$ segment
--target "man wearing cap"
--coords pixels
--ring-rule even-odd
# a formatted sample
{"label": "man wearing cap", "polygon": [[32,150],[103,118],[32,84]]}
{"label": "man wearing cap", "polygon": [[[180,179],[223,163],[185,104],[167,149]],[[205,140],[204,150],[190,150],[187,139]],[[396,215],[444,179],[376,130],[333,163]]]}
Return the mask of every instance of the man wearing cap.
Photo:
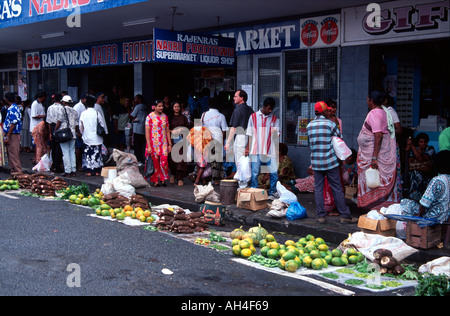
{"label": "man wearing cap", "polygon": [[314,174],[314,188],[317,218],[320,223],[326,222],[325,217],[327,213],[324,208],[324,199],[323,194],[325,177],[327,177],[329,183],[332,190],[335,201],[336,207],[341,217],[341,223],[352,223],[353,221],[348,207],[345,202],[345,198],[343,193],[339,170],[340,166],[339,161],[332,145],[332,137],[335,136],[342,138],[340,131],[336,124],[326,117],[331,109],[325,102],[321,101],[315,104],[315,110],[316,118],[307,125],[307,130],[310,143],[311,155],[311,163]]}
{"label": "man wearing cap", "polygon": [[67,128],[70,128],[73,136],[73,139],[67,142],[61,143],[59,144],[62,152],[63,157],[64,171],[63,176],[75,176],[76,172],[76,164],[75,147],[76,139],[77,135],[81,135],[78,125],[79,125],[79,120],[77,111],[72,108],[73,103],[72,99],[69,95],[65,95],[61,101],[63,105],[57,112],[57,122],[55,130]]}
{"label": "man wearing cap", "polygon": [[52,160],[52,164],[51,171],[58,173],[63,173],[62,162],[62,152],[59,143],[52,138],[53,133],[56,129],[57,117],[57,112],[63,111],[63,107],[61,103],[62,94],[56,93],[52,96],[52,100],[55,102],[48,108],[47,113],[46,121],[50,126],[50,132]]}

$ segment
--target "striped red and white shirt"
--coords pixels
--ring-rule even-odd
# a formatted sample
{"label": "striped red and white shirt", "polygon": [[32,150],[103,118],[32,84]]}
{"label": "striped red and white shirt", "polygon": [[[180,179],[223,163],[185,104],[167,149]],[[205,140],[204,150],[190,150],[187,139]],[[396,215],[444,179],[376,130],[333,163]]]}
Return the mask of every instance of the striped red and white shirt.
{"label": "striped red and white shirt", "polygon": [[264,115],[260,110],[250,116],[247,129],[247,136],[251,136],[251,142],[249,150],[249,155],[267,155],[273,157],[277,157],[278,153],[276,152],[278,147],[275,143],[279,141],[279,120],[272,112],[269,116]]}

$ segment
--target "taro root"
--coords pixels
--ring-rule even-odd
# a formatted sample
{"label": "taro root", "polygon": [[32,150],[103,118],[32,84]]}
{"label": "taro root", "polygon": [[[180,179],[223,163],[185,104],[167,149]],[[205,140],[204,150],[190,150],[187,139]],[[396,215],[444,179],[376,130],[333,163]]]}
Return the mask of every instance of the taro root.
{"label": "taro root", "polygon": [[392,257],[393,255],[391,251],[387,249],[381,248],[376,250],[375,250],[373,254],[374,258],[380,260],[383,258],[381,257]]}
{"label": "taro root", "polygon": [[385,267],[389,269],[392,269],[398,265],[398,263],[396,259],[390,256],[385,256],[383,257],[382,257],[380,262],[382,267]]}
{"label": "taro root", "polygon": [[405,269],[400,265],[398,265],[394,267],[393,271],[395,275],[401,275],[405,273]]}
{"label": "taro root", "polygon": [[388,273],[388,269],[384,267],[380,269],[380,274],[384,274]]}

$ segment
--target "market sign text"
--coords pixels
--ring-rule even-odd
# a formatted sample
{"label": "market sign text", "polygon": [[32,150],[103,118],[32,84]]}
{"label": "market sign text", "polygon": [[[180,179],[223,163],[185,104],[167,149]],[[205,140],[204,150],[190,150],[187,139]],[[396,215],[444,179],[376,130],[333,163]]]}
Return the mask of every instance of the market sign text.
{"label": "market sign text", "polygon": [[[72,48],[56,51],[45,51],[40,53],[41,62],[40,64],[42,69],[55,68],[72,68],[121,65],[148,62],[152,62],[153,40],[140,40],[138,41],[133,41],[81,47]],[[33,62],[26,66],[28,70],[37,70],[37,67],[33,67]]]}
{"label": "market sign text", "polygon": [[[397,33],[404,32],[408,32],[416,30],[422,30],[437,29],[440,21],[443,22],[448,21],[448,12],[450,8],[450,1],[446,0],[446,1],[416,5],[409,5],[401,7],[395,7],[391,10],[387,9],[381,10],[379,13],[381,18],[378,25],[372,25],[373,12],[368,13],[363,20],[363,27],[365,32],[372,35],[386,34],[392,30]],[[417,19],[413,22],[413,15],[417,14]]]}
{"label": "market sign text", "polygon": [[234,67],[235,63],[235,39],[214,37],[203,34],[196,34],[175,32],[154,28],[154,60],[158,62],[173,62],[226,67]]}
{"label": "market sign text", "polygon": [[0,0],[0,28],[29,24],[42,21],[61,18],[66,18],[72,14],[75,9],[78,15],[79,14],[94,12],[146,1],[148,0],[124,0],[120,1],[94,0]]}

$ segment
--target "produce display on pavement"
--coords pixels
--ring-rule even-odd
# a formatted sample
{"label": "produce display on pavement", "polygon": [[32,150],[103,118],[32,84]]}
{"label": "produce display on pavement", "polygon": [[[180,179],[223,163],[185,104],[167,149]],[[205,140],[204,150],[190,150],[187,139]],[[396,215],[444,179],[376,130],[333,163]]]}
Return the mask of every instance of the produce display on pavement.
{"label": "produce display on pavement", "polygon": [[[52,179],[42,175],[26,177],[18,175],[14,179],[0,180],[0,190],[14,190],[21,194],[62,200],[91,210],[89,216],[120,222],[133,226],[142,226],[146,229],[176,235],[197,245],[209,248],[232,255],[235,261],[274,273],[291,276],[306,275],[336,283],[375,292],[420,285],[420,293],[430,293],[424,280],[427,275],[420,273],[414,266],[400,262],[390,250],[381,248],[373,253],[374,260],[370,261],[356,248],[346,245],[347,240],[334,247],[322,238],[310,235],[288,239],[283,242],[277,240],[274,233],[270,233],[260,225],[253,227],[246,231],[240,227],[228,233],[213,231],[205,220],[202,212],[193,212],[176,207],[166,206],[153,206],[142,196],[134,194],[128,198],[116,193],[106,195],[98,189],[91,193],[87,185],[68,186],[63,179],[57,177]],[[48,189],[54,190],[54,194],[48,195]]]}

